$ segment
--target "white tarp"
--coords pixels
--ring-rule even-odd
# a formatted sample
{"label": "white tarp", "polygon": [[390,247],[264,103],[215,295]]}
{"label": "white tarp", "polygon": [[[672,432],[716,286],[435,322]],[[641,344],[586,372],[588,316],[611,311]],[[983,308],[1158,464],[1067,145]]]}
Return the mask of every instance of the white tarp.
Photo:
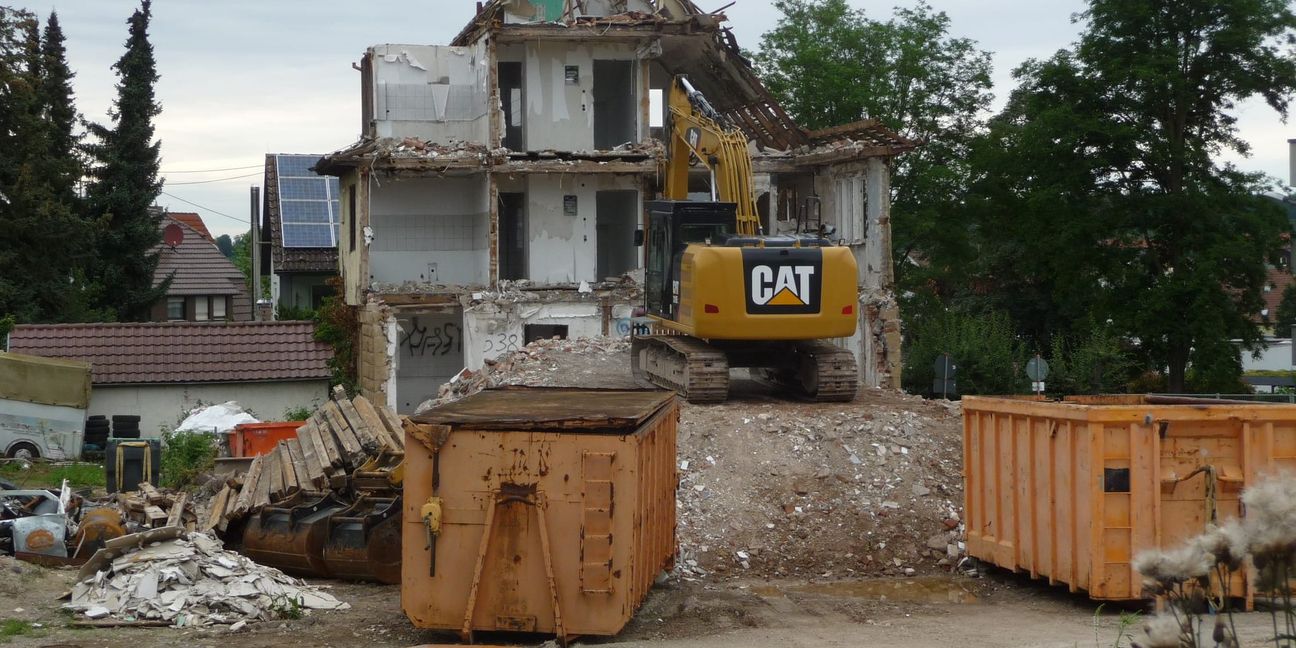
{"label": "white tarp", "polygon": [[230,401],[225,403],[197,408],[191,411],[186,419],[177,427],[175,431],[197,431],[221,433],[225,433],[234,429],[236,425],[246,423],[256,423],[260,421],[247,412],[235,401]]}

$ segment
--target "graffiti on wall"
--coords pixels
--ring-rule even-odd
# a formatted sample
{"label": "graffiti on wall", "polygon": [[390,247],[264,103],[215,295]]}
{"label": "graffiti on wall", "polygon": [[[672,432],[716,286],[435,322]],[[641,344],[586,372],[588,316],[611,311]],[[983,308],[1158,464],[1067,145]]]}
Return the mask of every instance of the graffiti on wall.
{"label": "graffiti on wall", "polygon": [[412,357],[443,356],[453,354],[463,354],[463,331],[461,326],[452,322],[426,324],[420,321],[420,317],[416,316],[411,318],[407,331],[403,329],[399,342],[404,354]]}

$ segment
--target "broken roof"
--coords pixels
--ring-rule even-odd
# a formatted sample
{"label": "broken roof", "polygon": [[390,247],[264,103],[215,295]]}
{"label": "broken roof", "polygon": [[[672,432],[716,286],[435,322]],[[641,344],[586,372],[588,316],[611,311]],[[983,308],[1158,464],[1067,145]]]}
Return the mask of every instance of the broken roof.
{"label": "broken roof", "polygon": [[181,243],[174,248],[163,243],[156,248],[159,253],[159,261],[154,273],[153,284],[159,284],[170,276],[171,282],[166,295],[236,295],[248,293],[245,277],[231,261],[223,255],[210,238],[182,220],[176,219],[174,214],[166,214],[159,224],[162,229],[172,224],[178,225],[184,234]]}
{"label": "broken roof", "polygon": [[10,335],[10,351],[17,353],[90,362],[93,385],[321,380],[330,377],[327,361],[333,355],[328,345],[315,341],[313,322],[288,321],[284,322],[232,322],[105,323],[16,326]]}

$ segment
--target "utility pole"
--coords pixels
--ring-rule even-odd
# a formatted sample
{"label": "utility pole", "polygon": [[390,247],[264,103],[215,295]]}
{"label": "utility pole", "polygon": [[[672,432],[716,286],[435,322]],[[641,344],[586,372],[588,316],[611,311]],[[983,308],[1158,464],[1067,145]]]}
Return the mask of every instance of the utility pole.
{"label": "utility pole", "polygon": [[261,269],[260,222],[260,192],[259,187],[253,186],[250,193],[251,235],[250,245],[251,251],[251,296],[254,320],[264,320],[260,303],[262,297],[260,273]]}

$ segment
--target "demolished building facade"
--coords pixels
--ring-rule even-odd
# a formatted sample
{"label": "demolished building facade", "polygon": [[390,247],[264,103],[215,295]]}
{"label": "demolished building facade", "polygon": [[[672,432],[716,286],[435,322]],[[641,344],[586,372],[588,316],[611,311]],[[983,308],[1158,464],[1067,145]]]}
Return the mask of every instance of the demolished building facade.
{"label": "demolished building facade", "polygon": [[[717,14],[704,13],[687,0],[491,0],[449,46],[383,45],[369,48],[361,62],[363,138],[319,161],[315,171],[340,177],[343,221],[339,238],[339,264],[347,303],[359,309],[358,377],[361,392],[406,414],[464,368],[472,370],[537,338],[627,334],[640,296],[642,253],[633,241],[643,219],[644,203],[659,196],[665,90],[675,75],[684,74],[751,142],[762,223],[767,233],[831,226],[834,238],[853,248],[859,266],[860,326],[854,337],[839,342],[856,352],[862,383],[882,387],[898,387],[900,362],[899,314],[892,288],[889,212],[889,162],[914,144],[870,120],[810,133],[796,126],[761,84]],[[691,183],[691,196],[709,200],[708,178],[700,174]]]}

